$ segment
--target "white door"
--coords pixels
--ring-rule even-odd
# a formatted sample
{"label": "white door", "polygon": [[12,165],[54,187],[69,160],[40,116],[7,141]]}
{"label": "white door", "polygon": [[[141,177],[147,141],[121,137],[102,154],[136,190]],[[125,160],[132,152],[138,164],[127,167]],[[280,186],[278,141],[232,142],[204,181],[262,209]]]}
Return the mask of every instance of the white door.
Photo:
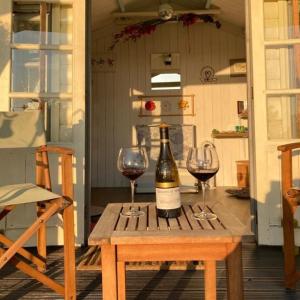
{"label": "white door", "polygon": [[[45,121],[48,143],[75,149],[74,166],[75,217],[77,244],[83,243],[84,213],[84,180],[85,126],[85,0],[58,0],[22,1],[0,0],[0,41],[1,45],[0,66],[0,111],[17,111],[36,108],[37,101],[44,104]],[[12,183],[31,182],[35,180],[33,150],[23,151],[17,150],[1,151],[0,160],[0,185]],[[0,227],[6,231],[7,235],[13,238],[18,235],[30,224],[35,217],[35,208],[30,205],[24,205],[9,215]],[[48,243],[54,245],[63,243],[61,221],[57,218],[49,222]],[[51,171],[53,190],[58,190],[61,184],[58,164]],[[34,245],[34,239],[29,244]]]}
{"label": "white door", "polygon": [[[253,82],[253,112],[252,119],[254,140],[253,149],[254,164],[253,197],[257,200],[258,244],[273,245],[281,245],[283,240],[281,222],[282,214],[280,184],[281,173],[280,164],[280,154],[277,150],[278,145],[299,141],[300,135],[300,57],[299,50],[300,45],[299,24],[299,0],[249,0],[251,32]],[[300,171],[300,160],[295,156],[294,161],[294,174],[295,182],[299,187]],[[296,240],[300,245],[300,230],[296,235]]]}

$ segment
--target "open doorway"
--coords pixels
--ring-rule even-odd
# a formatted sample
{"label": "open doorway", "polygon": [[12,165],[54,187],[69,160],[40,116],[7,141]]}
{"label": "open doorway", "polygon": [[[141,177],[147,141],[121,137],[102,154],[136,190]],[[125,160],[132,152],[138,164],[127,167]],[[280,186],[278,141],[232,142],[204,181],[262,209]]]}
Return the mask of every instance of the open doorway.
{"label": "open doorway", "polygon": [[[234,9],[231,1],[192,1],[188,3],[178,0],[169,2],[164,11],[160,1],[139,1],[119,0],[109,4],[93,1],[92,27],[93,31],[92,60],[92,131],[91,136],[92,192],[91,215],[97,219],[103,208],[109,202],[127,202],[130,198],[129,181],[117,171],[117,160],[118,152],[121,147],[137,144],[142,133],[150,138],[150,146],[155,150],[151,140],[156,138],[149,126],[163,121],[178,127],[178,131],[174,130],[178,148],[178,161],[181,174],[181,180],[189,191],[195,188],[195,180],[185,172],[185,157],[187,148],[208,140],[216,146],[220,160],[220,169],[211,190],[212,197],[221,197],[234,212],[250,226],[251,219],[249,189],[248,102],[248,87],[251,83],[247,78],[247,59],[245,1],[235,0]],[[152,168],[138,182],[137,201],[155,201],[153,193],[154,181],[155,154],[151,152]],[[164,18],[168,18],[168,12],[171,18],[176,17],[169,22],[160,22]],[[196,194],[187,193],[182,197],[200,197]],[[186,104],[188,108],[178,106],[181,100]],[[151,110],[151,104],[160,110]],[[244,170],[238,176],[238,170]],[[163,10],[166,15],[159,15]],[[228,189],[232,194],[224,192]]]}

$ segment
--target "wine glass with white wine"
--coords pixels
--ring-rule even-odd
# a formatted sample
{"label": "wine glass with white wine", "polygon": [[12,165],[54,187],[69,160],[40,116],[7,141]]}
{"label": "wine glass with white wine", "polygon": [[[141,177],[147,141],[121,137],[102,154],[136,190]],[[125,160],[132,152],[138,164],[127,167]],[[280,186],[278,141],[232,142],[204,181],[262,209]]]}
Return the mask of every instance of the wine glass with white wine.
{"label": "wine glass with white wine", "polygon": [[217,218],[217,216],[208,210],[205,201],[205,193],[207,181],[214,176],[218,172],[219,168],[219,162],[217,154],[216,149],[212,144],[208,142],[204,142],[200,147],[196,148],[190,148],[187,159],[187,169],[191,175],[192,175],[201,182],[202,192],[203,207],[201,212],[194,213],[194,218],[200,220],[213,220]]}

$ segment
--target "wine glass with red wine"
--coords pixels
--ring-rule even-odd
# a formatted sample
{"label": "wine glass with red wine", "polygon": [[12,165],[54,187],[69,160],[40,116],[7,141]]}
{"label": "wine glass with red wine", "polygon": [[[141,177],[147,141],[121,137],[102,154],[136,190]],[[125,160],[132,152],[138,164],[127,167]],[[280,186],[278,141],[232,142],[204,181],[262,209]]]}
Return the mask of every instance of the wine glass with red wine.
{"label": "wine glass with red wine", "polygon": [[201,182],[202,190],[202,194],[203,204],[202,211],[194,213],[194,218],[200,220],[213,220],[217,218],[216,214],[211,213],[206,206],[205,199],[205,191],[208,180],[214,176],[218,172],[219,168],[219,162],[217,154],[216,149],[212,144],[208,142],[204,142],[200,147],[196,148],[190,148],[187,159],[187,170],[197,179]]}
{"label": "wine glass with red wine", "polygon": [[143,215],[144,213],[136,208],[133,204],[134,204],[134,196],[135,180],[139,177],[144,173],[148,166],[148,160],[146,151],[144,147],[132,147],[128,148],[121,148],[119,152],[118,161],[118,168],[121,173],[130,180],[131,188],[131,201],[132,205],[130,209],[121,213],[122,216],[129,217],[138,217]]}

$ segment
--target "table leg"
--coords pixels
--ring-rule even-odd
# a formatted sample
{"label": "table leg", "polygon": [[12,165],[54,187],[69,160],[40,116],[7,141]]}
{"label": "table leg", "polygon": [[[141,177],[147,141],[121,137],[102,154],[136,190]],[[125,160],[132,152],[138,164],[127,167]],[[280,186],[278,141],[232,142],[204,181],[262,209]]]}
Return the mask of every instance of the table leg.
{"label": "table leg", "polygon": [[241,243],[239,242],[237,243],[232,243],[227,245],[227,248],[228,252],[226,261],[227,269],[227,284],[228,296],[228,300],[243,300],[244,298],[243,287],[243,279],[242,258],[242,254]]}
{"label": "table leg", "polygon": [[216,298],[216,261],[205,261],[204,264],[205,269],[204,273],[205,291],[205,300],[215,300]]}
{"label": "table leg", "polygon": [[118,293],[118,300],[126,300],[126,276],[125,263],[124,261],[120,261],[118,262],[117,263],[117,275]]}
{"label": "table leg", "polygon": [[109,245],[102,245],[101,248],[101,252],[102,274],[102,284],[103,300],[117,300],[117,280],[116,257],[116,251],[115,246]]}

